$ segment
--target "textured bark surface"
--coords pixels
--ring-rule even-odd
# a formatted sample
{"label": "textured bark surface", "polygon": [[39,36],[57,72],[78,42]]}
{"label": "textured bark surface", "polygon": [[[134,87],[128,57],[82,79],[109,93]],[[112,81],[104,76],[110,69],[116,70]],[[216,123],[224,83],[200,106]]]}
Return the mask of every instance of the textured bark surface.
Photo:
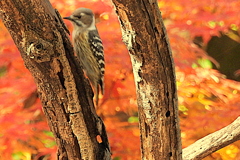
{"label": "textured bark surface", "polygon": [[193,144],[184,149],[183,150],[183,159],[186,160],[200,160],[214,152],[238,140],[240,140],[240,117],[238,117],[234,122],[224,128],[209,135],[197,141]]}
{"label": "textured bark surface", "polygon": [[115,6],[119,19],[123,35],[123,40],[127,46],[129,51],[132,63],[137,93],[140,124],[142,159],[145,160],[181,160],[182,158],[181,142],[178,116],[177,99],[177,93],[175,81],[175,72],[170,48],[166,32],[156,0],[130,0],[132,1],[124,0],[112,0]]}
{"label": "textured bark surface", "polygon": [[[97,116],[92,99],[93,93],[88,82],[84,77],[78,62],[74,56],[72,47],[61,19],[57,13],[52,7],[48,0],[0,0],[0,15],[3,22],[7,28],[20,52],[26,66],[32,74],[37,85],[38,93],[42,103],[44,112],[47,118],[49,126],[55,137],[58,147],[58,159],[81,160],[79,159],[90,160],[110,159],[111,156],[106,133],[104,125],[101,119]],[[99,143],[96,138],[100,136],[103,142]]]}

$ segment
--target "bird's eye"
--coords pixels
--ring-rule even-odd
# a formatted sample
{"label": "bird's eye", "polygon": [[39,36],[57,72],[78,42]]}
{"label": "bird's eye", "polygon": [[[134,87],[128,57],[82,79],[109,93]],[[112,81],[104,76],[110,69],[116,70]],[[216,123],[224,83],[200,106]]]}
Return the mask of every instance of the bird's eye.
{"label": "bird's eye", "polygon": [[77,15],[74,17],[78,17],[76,18],[81,19],[81,15]]}

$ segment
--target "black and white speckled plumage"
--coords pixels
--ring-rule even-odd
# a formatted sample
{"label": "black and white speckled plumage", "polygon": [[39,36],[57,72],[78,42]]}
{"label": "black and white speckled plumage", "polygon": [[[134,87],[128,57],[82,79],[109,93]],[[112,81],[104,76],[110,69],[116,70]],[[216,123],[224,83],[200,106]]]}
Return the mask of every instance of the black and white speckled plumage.
{"label": "black and white speckled plumage", "polygon": [[96,59],[98,63],[101,74],[101,78],[100,83],[102,95],[104,92],[104,85],[103,87],[104,78],[105,66],[104,55],[102,41],[100,38],[97,30],[93,30],[88,32],[89,40],[88,38],[90,46],[90,47],[95,56]]}

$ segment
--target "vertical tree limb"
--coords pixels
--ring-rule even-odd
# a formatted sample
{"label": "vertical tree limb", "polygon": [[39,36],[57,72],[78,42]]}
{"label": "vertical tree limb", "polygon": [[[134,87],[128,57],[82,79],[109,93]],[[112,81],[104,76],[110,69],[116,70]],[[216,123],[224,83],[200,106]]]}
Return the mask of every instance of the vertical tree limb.
{"label": "vertical tree limb", "polygon": [[177,95],[175,74],[171,51],[167,37],[166,32],[156,0],[133,0],[129,1],[125,0],[112,0],[115,6],[121,26],[123,35],[123,40],[128,48],[132,63],[135,82],[137,90],[137,94],[140,124],[141,138],[142,159],[147,160],[171,159],[176,160],[180,160],[182,155],[180,132],[178,118]]}
{"label": "vertical tree limb", "polygon": [[[39,95],[43,106],[43,110],[47,118],[49,126],[55,137],[58,147],[58,159],[65,159],[74,160],[87,159],[91,160],[100,159],[110,159],[111,156],[106,133],[104,125],[101,119],[96,114],[92,99],[93,94],[88,82],[85,78],[77,60],[74,56],[72,47],[63,25],[61,18],[55,12],[48,0],[0,0],[0,16],[11,35],[22,56],[25,65],[31,72],[37,85]],[[103,142],[97,142],[96,136],[100,136]]]}
{"label": "vertical tree limb", "polygon": [[166,32],[156,0],[133,0],[129,1],[125,0],[112,0],[115,6],[118,15],[122,30],[123,41],[124,41],[128,48],[132,63],[137,93],[140,124],[141,138],[142,159],[147,160],[154,160],[165,159],[180,160],[182,155],[180,131],[178,116],[177,99],[177,92],[174,66]]}

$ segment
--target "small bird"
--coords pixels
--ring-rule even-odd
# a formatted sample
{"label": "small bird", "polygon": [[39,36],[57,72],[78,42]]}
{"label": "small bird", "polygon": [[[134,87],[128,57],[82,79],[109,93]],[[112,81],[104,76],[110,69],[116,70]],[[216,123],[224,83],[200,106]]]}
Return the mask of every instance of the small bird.
{"label": "small bird", "polygon": [[96,104],[98,107],[99,90],[99,88],[103,96],[104,92],[104,77],[105,67],[103,47],[102,42],[95,24],[95,18],[93,13],[91,9],[85,8],[78,8],[68,17],[64,17],[64,19],[70,20],[72,23],[74,28],[73,31],[72,35],[73,39],[74,50],[86,74],[86,75],[90,81],[95,93],[95,96]]}

